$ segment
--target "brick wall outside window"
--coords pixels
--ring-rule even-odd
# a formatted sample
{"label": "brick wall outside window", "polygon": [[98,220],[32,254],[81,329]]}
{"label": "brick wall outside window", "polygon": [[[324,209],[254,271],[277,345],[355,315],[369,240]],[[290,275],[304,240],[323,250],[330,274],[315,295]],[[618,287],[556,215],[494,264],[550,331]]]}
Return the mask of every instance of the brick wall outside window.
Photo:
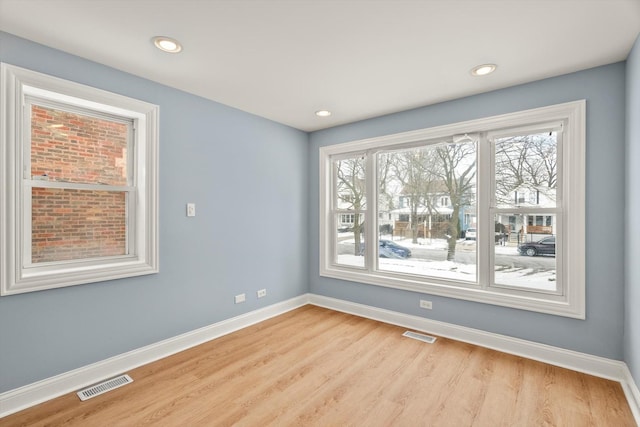
{"label": "brick wall outside window", "polygon": [[[31,124],[31,174],[35,179],[44,181],[127,186],[127,150],[128,126],[122,123],[54,109],[33,105]],[[101,191],[34,187],[32,193],[32,263],[41,262],[80,259],[126,254],[126,193],[115,191]]]}

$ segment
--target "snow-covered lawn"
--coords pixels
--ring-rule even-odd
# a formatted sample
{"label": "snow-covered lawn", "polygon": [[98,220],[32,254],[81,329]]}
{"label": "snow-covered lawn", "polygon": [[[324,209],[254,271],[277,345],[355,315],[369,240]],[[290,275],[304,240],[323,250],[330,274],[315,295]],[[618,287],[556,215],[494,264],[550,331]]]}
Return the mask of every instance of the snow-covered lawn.
{"label": "snow-covered lawn", "polygon": [[[446,250],[448,246],[447,240],[434,238],[433,239],[425,238],[418,238],[417,243],[413,243],[411,238],[393,238],[389,235],[384,235],[380,236],[380,240],[390,240],[402,246],[409,248],[441,249]],[[508,255],[517,254],[517,249],[516,245],[510,246],[495,245],[495,253]],[[476,240],[457,239],[456,247],[465,250],[474,250],[476,246]],[[345,244],[355,244],[353,233],[350,232],[346,233],[338,233],[338,242]]]}
{"label": "snow-covered lawn", "polygon": [[[393,259],[379,258],[379,270],[448,279],[452,279],[472,282],[476,282],[476,265],[459,263],[452,261],[435,261],[413,257],[408,259]],[[556,276],[555,269],[544,270],[517,266],[496,266],[495,277],[495,282],[504,285],[541,290],[553,291],[556,287]],[[418,239],[418,243],[412,243],[411,239],[395,239],[395,243],[412,249],[421,248],[447,250],[447,242],[443,239]],[[364,257],[346,254],[337,256],[340,264],[364,267]],[[516,246],[507,246],[495,245],[495,253],[505,255],[518,255]],[[457,250],[468,251],[475,251],[475,241],[459,240],[456,246]],[[353,239],[340,242],[353,244]]]}

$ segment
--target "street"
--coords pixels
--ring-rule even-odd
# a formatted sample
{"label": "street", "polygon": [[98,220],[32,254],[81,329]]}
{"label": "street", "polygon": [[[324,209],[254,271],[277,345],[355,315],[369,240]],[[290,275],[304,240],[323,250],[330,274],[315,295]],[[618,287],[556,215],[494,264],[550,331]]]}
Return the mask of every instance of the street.
{"label": "street", "polygon": [[[535,271],[544,271],[555,270],[556,266],[556,262],[555,257],[549,256],[537,256],[533,257],[518,255],[514,246],[513,251],[513,255],[498,253],[495,257],[495,261],[496,265],[512,268],[529,268]],[[447,256],[447,251],[443,249],[422,248],[414,246],[410,248],[412,253],[411,260],[438,261],[445,261]],[[457,245],[455,257],[455,262],[462,264],[476,264],[475,246],[465,246]],[[338,255],[354,254],[354,247],[353,243],[338,242]]]}

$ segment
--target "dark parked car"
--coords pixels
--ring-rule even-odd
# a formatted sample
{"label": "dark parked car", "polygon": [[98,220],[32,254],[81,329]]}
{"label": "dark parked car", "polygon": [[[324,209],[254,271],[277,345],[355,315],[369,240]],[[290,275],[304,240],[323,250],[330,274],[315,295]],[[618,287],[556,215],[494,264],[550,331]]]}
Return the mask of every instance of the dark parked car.
{"label": "dark parked car", "polygon": [[551,237],[546,237],[536,242],[530,242],[524,243],[518,246],[518,252],[522,255],[534,256],[539,255],[555,255],[556,245],[556,240],[555,236],[549,236]]}
{"label": "dark parked car", "polygon": [[[389,240],[381,239],[379,242],[379,258],[407,258],[411,257],[411,250],[403,246],[399,245],[394,242]],[[364,255],[364,242],[361,247],[360,255]]]}

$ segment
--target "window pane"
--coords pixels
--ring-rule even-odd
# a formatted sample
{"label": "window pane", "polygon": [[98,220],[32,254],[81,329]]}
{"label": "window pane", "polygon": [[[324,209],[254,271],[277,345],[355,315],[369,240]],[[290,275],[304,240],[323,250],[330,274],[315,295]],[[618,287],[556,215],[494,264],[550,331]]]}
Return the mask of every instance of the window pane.
{"label": "window pane", "polygon": [[334,161],[334,168],[336,181],[335,195],[334,193],[336,209],[360,211],[366,209],[366,184],[365,171],[366,161],[364,157],[358,157],[341,160]]}
{"label": "window pane", "polygon": [[496,187],[495,191],[496,203],[498,207],[530,206],[550,208],[556,206],[556,191],[558,167],[557,160],[557,132],[522,135],[497,139],[495,146],[495,179]]}
{"label": "window pane", "polygon": [[476,153],[476,142],[444,143],[406,150],[392,151],[378,154],[378,212],[386,213],[389,220],[379,222],[379,270],[392,271],[441,278],[447,278],[476,282],[476,254],[475,241],[466,241],[462,238],[464,230],[471,226],[468,222],[476,217],[475,210],[476,181],[475,177]]}
{"label": "window pane", "polygon": [[46,188],[32,188],[32,259],[33,263],[122,255],[127,254],[126,241],[126,194],[121,192],[94,191]]}
{"label": "window pane", "polygon": [[114,185],[127,185],[127,159],[128,125],[123,123],[54,109],[32,104],[31,117],[31,177],[45,177],[49,181]]}
{"label": "window pane", "polygon": [[[495,216],[496,231],[495,262],[495,283],[499,285],[511,286],[535,290],[556,291],[558,286],[556,276],[556,238],[557,232],[556,215],[545,215],[517,214],[500,214]],[[543,218],[551,225],[530,225],[539,223],[537,218]]]}
{"label": "window pane", "polygon": [[[364,254],[364,231],[363,214],[336,214],[337,233],[336,234],[336,260],[337,264],[361,267],[365,267]],[[343,222],[345,219],[352,222]]]}

